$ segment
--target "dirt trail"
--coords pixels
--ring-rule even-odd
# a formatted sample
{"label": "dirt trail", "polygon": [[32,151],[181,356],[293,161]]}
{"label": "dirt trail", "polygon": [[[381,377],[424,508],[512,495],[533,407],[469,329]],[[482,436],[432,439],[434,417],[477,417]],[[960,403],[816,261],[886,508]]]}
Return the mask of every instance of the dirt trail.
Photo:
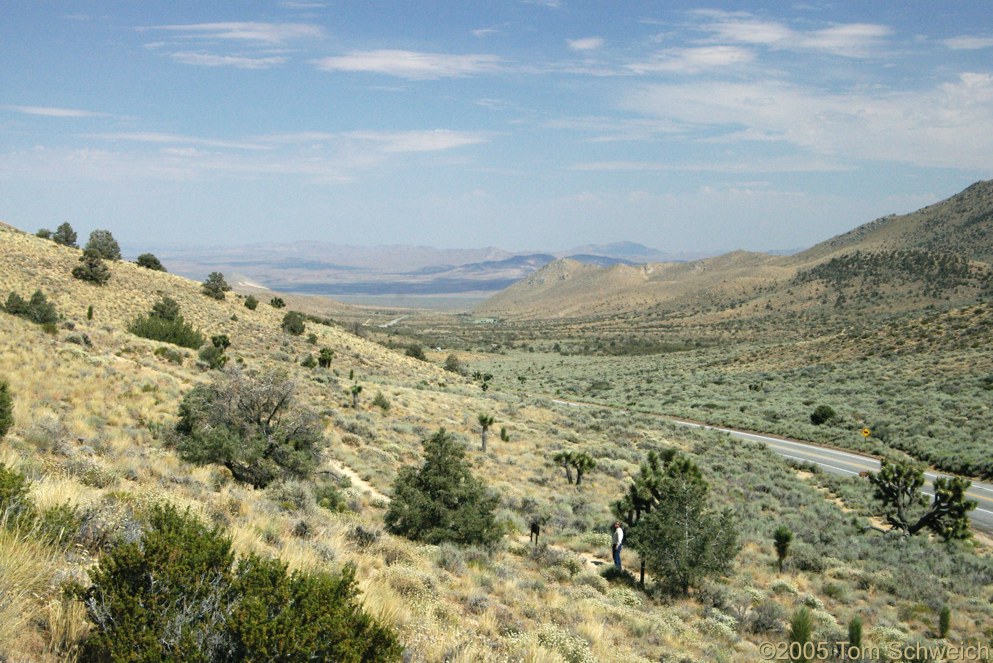
{"label": "dirt trail", "polygon": [[335,459],[328,459],[327,463],[331,473],[347,477],[350,481],[352,486],[357,488],[364,492],[369,494],[374,498],[382,500],[387,503],[390,503],[390,498],[379,491],[366,481],[359,476],[354,470],[343,463]]}

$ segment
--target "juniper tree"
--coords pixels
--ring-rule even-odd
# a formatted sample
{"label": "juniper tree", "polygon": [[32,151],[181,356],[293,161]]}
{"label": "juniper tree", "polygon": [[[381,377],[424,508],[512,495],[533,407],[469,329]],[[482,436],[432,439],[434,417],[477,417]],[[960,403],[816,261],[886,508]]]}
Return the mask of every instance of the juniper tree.
{"label": "juniper tree", "polygon": [[111,274],[109,269],[104,263],[99,252],[91,248],[87,248],[83,252],[79,260],[80,264],[73,268],[72,272],[72,276],[80,280],[88,281],[100,285],[104,285],[109,281]]}
{"label": "juniper tree", "polygon": [[102,258],[106,260],[116,261],[121,259],[121,251],[118,243],[109,230],[95,230],[90,233],[89,239],[85,247],[94,251]]}
{"label": "juniper tree", "polygon": [[69,223],[65,222],[59,226],[51,237],[52,240],[58,244],[74,248],[78,248],[77,241],[77,234]]}
{"label": "juniper tree", "polygon": [[167,270],[156,256],[150,253],[143,253],[137,257],[136,262],[137,265],[154,271],[166,272]]}
{"label": "juniper tree", "polygon": [[209,297],[219,300],[224,300],[226,292],[231,290],[230,286],[226,282],[222,273],[218,272],[211,272],[202,284],[202,292]]}
{"label": "juniper tree", "polygon": [[493,543],[500,537],[500,529],[496,522],[494,513],[500,497],[489,493],[484,483],[472,475],[466,459],[464,446],[442,428],[424,442],[424,463],[419,469],[409,466],[401,468],[393,485],[393,496],[384,519],[388,531],[430,544],[437,544],[447,541],[465,545]]}

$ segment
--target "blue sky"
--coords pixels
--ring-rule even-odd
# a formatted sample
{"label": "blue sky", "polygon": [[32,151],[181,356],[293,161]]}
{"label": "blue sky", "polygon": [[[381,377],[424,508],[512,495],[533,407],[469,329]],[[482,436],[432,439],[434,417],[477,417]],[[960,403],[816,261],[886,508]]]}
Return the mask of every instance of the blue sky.
{"label": "blue sky", "polygon": [[94,0],[34,0],[0,5],[0,219],[29,231],[69,221],[84,238],[94,228],[109,228],[124,246],[142,250],[179,245],[229,245],[307,240],[363,245],[388,244],[559,250],[582,244],[634,240],[667,251],[773,250],[807,246],[885,214],[913,211],[993,175],[993,15],[987,2],[887,2],[717,3],[539,0],[170,2]]}

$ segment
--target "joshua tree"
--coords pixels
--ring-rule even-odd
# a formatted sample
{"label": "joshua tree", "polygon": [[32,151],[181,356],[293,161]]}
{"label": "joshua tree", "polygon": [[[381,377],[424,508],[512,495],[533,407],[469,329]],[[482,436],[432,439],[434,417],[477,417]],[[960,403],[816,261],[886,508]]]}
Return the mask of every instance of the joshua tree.
{"label": "joshua tree", "polygon": [[783,571],[783,563],[788,553],[790,544],[793,537],[792,531],[784,525],[780,525],[774,532],[773,536],[774,540],[774,544],[777,556],[779,573]]}
{"label": "joshua tree", "polygon": [[585,473],[593,470],[596,466],[596,461],[588,454],[584,452],[577,453],[579,454],[574,454],[571,462],[576,471],[576,483],[577,487],[581,484],[582,478]]}
{"label": "joshua tree", "polygon": [[572,466],[573,452],[569,451],[560,451],[553,456],[553,461],[564,468],[567,480],[569,484],[573,484],[574,482],[572,471]]}
{"label": "joshua tree", "polygon": [[494,416],[483,413],[478,414],[478,421],[481,427],[481,440],[483,453],[485,453],[487,448],[487,443],[488,431],[495,421]]}
{"label": "joshua tree", "polygon": [[352,408],[357,408],[358,404],[358,399],[359,395],[362,391],[362,386],[357,384],[356,384],[351,387],[352,403]]}

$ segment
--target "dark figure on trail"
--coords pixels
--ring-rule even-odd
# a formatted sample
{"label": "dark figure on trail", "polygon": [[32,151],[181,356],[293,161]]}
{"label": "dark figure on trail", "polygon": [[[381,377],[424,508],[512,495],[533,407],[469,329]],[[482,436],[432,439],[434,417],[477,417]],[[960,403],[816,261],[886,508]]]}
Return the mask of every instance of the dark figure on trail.
{"label": "dark figure on trail", "polygon": [[615,567],[619,570],[621,570],[621,562],[620,555],[623,543],[624,532],[621,526],[620,522],[615,522],[612,527],[613,531],[612,536],[612,543],[611,547],[612,551],[612,556]]}
{"label": "dark figure on trail", "polygon": [[537,545],[540,532],[540,525],[538,521],[532,521],[530,524],[530,535],[529,540],[533,541],[534,544]]}

